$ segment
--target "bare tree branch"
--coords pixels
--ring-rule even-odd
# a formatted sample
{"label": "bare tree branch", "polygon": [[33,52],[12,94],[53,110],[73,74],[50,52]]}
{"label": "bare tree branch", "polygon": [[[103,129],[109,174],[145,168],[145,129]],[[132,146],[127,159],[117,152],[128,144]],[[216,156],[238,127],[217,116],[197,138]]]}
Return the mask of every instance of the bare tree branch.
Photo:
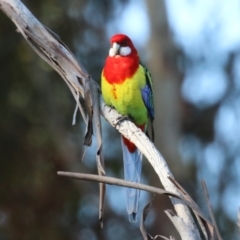
{"label": "bare tree branch", "polygon": [[[58,36],[48,28],[41,24],[21,2],[17,0],[0,0],[0,8],[15,24],[18,30],[23,36],[37,54],[59,73],[71,91],[82,116],[87,125],[84,144],[88,146],[91,145],[92,140],[93,126],[92,120],[94,123],[95,131],[97,139],[97,146],[96,157],[99,175],[105,175],[102,150],[102,135],[99,110],[99,88],[95,82],[91,78],[83,66],[79,63],[71,52]],[[103,226],[102,219],[103,209],[104,203],[105,185],[101,183],[100,188],[99,220],[102,227]],[[84,98],[87,114],[84,112],[78,97]],[[73,122],[75,121],[76,112],[75,110]]]}
{"label": "bare tree branch", "polygon": [[176,180],[169,177],[169,178],[173,183],[181,192],[184,197],[185,201],[189,202],[194,214],[195,214],[196,218],[203,233],[206,239],[211,239],[209,240],[215,239],[215,232],[214,225],[211,223],[204,217],[199,208],[192,198],[191,197]]}
{"label": "bare tree branch", "polygon": [[[105,183],[109,184],[114,185],[131,188],[134,188],[150,192],[156,194],[164,194],[181,200],[182,201],[195,213],[196,217],[198,217],[212,228],[213,228],[213,225],[206,219],[201,211],[194,201],[192,200],[188,194],[185,194],[181,196],[169,191],[160,188],[154,187],[147,185],[128,181],[116,178],[91,174],[68,172],[66,172],[60,171],[56,173],[60,176],[68,177],[76,179]],[[143,215],[143,219],[144,221],[148,213],[145,213],[144,217]],[[184,191],[183,187],[181,191]]]}
{"label": "bare tree branch", "polygon": [[180,235],[183,240],[192,240],[192,235],[191,237],[188,233],[188,227],[184,221],[183,220],[183,219],[178,216],[171,210],[166,210],[164,211],[169,218],[172,222],[176,228]]}
{"label": "bare tree branch", "polygon": [[[96,138],[97,143],[96,158],[98,173],[101,176],[105,176],[103,150],[102,131],[100,119],[100,115],[99,96],[99,89],[96,83],[92,81],[91,87],[93,98],[93,113],[94,130]],[[103,227],[103,217],[104,201],[106,189],[106,187],[104,183],[99,183],[99,222],[102,229]]]}
{"label": "bare tree branch", "polygon": [[115,185],[125,187],[134,188],[138,189],[143,190],[157,194],[163,194],[174,197],[179,198],[181,197],[169,191],[163,190],[163,189],[150,186],[143,184],[132,182],[116,178],[91,174],[80,173],[68,172],[59,171],[56,173],[60,176],[69,177],[71,178],[84,180],[98,182],[106,183],[111,185]]}
{"label": "bare tree branch", "polygon": [[[150,163],[159,177],[161,182],[165,189],[176,194],[177,195],[181,196],[181,194],[177,187],[169,180],[169,177],[174,178],[165,160],[161,154],[154,145],[145,134],[130,121],[126,120],[122,121],[118,121],[121,117],[121,115],[101,101],[102,106],[101,107],[103,115],[110,124],[114,127],[123,135],[136,145],[141,152],[143,153]],[[171,201],[176,211],[178,216],[182,218],[182,220],[188,227],[188,231],[192,239],[200,239],[200,235],[195,223],[189,210],[186,206],[181,200],[174,198],[170,198]]]}

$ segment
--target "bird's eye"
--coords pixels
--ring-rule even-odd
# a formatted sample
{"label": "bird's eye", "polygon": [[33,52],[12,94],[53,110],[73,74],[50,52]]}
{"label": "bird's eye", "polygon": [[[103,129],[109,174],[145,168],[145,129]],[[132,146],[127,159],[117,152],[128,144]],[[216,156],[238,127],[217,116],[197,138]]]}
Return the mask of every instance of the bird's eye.
{"label": "bird's eye", "polygon": [[121,45],[123,46],[127,46],[128,45],[126,40],[124,40]]}

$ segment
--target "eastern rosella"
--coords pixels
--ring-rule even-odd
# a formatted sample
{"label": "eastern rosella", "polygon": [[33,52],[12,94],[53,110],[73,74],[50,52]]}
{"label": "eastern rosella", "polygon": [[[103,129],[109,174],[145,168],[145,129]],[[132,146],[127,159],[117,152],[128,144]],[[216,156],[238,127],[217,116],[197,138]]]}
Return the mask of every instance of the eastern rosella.
{"label": "eastern rosella", "polygon": [[[132,120],[142,131],[146,131],[149,118],[152,124],[154,117],[154,113],[153,96],[151,75],[147,69],[140,63],[140,59],[138,53],[131,40],[128,36],[121,34],[116,34],[110,39],[111,47],[102,72],[101,80],[101,84],[103,99],[106,104],[113,107],[121,114],[125,116],[129,116]],[[135,145],[123,136],[121,139],[122,143],[124,166],[124,175],[126,180],[139,183],[140,179],[142,164],[142,155]],[[136,215],[138,210],[139,204],[140,190],[127,188],[127,213],[128,211],[130,221],[136,221]]]}

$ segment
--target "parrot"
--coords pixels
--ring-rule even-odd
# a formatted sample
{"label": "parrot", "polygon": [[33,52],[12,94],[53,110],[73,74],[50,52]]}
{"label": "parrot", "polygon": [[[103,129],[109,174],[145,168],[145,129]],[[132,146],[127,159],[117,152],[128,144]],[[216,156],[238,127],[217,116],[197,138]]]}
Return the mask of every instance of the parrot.
{"label": "parrot", "polygon": [[[111,46],[102,71],[101,78],[101,87],[103,100],[105,104],[114,108],[123,116],[129,117],[136,126],[146,133],[147,129],[147,124],[150,123],[152,132],[152,138],[154,138],[153,122],[154,118],[153,85],[151,75],[147,68],[140,62],[140,58],[136,49],[131,40],[127,35],[121,34],[117,34],[111,37],[110,42]],[[128,181],[139,183],[142,169],[142,154],[132,142],[123,136],[121,136],[121,141],[123,154],[124,172],[124,178]],[[130,222],[137,222],[137,214],[139,206],[140,190],[131,188],[126,188],[127,201],[126,204]]]}

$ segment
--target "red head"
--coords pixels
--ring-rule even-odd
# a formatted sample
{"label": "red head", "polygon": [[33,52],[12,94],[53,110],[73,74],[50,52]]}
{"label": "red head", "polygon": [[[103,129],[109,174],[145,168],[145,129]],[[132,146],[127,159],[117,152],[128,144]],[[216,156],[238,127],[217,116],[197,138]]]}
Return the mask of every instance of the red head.
{"label": "red head", "polygon": [[137,51],[134,46],[130,38],[127,36],[123,34],[115,34],[110,40],[112,46],[111,47],[109,51],[109,55],[110,57],[123,56],[121,57],[128,56],[132,56],[137,55]]}
{"label": "red head", "polygon": [[107,57],[105,65],[103,70],[103,74],[108,82],[112,84],[113,83],[119,83],[119,84],[126,80],[126,79],[131,78],[136,71],[139,66],[139,57],[137,51],[134,46],[130,38],[127,36],[123,34],[116,34],[110,39],[111,45],[111,47],[109,51],[109,56]]}

